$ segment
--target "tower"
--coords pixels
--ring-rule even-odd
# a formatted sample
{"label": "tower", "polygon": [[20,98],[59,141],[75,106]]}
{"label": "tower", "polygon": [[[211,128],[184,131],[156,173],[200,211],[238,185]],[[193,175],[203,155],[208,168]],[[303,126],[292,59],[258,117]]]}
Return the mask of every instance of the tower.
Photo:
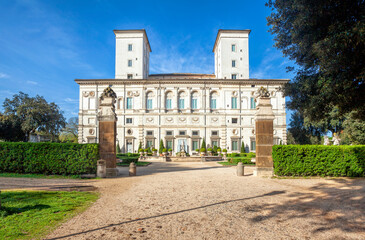
{"label": "tower", "polygon": [[139,30],[114,30],[116,38],[116,50],[115,73],[115,79],[147,79],[149,74],[149,54],[151,51],[151,49],[145,29]]}
{"label": "tower", "polygon": [[221,79],[249,79],[249,54],[248,41],[249,35],[251,30],[222,30],[220,29],[217,35],[213,50],[215,57],[215,72],[216,78]]}

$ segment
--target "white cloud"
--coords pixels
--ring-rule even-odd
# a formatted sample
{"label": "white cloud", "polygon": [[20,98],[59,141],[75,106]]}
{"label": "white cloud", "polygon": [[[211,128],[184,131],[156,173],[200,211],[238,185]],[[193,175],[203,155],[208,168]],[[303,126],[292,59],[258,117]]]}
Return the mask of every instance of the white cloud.
{"label": "white cloud", "polygon": [[10,76],[4,73],[1,73],[0,71],[0,79],[5,79],[10,77]]}
{"label": "white cloud", "polygon": [[66,98],[65,97],[64,101],[72,103],[78,102],[78,99]]}
{"label": "white cloud", "polygon": [[38,85],[38,82],[33,81],[29,81],[29,80],[25,83],[33,85]]}

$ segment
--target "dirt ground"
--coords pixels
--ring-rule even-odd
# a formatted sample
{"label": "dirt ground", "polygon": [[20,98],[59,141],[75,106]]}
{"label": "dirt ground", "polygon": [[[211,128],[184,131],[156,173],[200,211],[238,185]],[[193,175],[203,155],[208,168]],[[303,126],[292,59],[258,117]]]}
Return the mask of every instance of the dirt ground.
{"label": "dirt ground", "polygon": [[[72,186],[94,186],[101,194],[99,200],[87,210],[62,225],[46,238],[49,239],[242,239],[365,239],[365,179],[349,179],[345,178],[329,179],[318,178],[306,179],[273,179],[252,177],[252,168],[245,168],[245,177],[236,177],[235,167],[222,167],[215,163],[154,163],[147,167],[138,167],[137,177],[127,177],[128,168],[120,168],[121,177],[113,179],[83,180],[38,179],[33,181],[31,186],[47,186],[53,188],[57,185],[72,189]],[[9,180],[0,177],[0,188]],[[29,187],[29,179],[22,179],[24,185]],[[17,188],[21,188],[21,183],[15,184]]]}

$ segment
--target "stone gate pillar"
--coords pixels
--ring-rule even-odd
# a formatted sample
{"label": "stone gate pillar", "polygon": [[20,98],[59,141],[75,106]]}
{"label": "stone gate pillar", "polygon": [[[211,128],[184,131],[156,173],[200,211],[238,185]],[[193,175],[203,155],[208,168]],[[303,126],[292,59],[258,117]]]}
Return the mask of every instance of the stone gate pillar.
{"label": "stone gate pillar", "polygon": [[101,160],[104,160],[106,164],[106,177],[116,177],[118,174],[118,170],[116,167],[116,126],[117,118],[115,112],[115,103],[116,95],[114,91],[109,87],[103,91],[99,100],[98,116],[99,128],[99,152]]}
{"label": "stone gate pillar", "polygon": [[254,171],[254,176],[273,176],[273,162],[272,158],[273,136],[273,124],[274,116],[270,99],[270,94],[266,88],[262,87],[257,91],[258,101],[257,111],[255,115],[255,121],[256,143],[256,167]]}

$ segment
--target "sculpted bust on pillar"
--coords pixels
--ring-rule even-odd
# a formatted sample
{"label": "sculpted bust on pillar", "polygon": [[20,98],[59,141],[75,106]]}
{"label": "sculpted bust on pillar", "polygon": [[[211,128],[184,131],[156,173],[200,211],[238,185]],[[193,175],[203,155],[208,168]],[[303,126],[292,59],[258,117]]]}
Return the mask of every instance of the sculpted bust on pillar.
{"label": "sculpted bust on pillar", "polygon": [[115,177],[118,175],[118,171],[116,167],[116,125],[117,117],[115,111],[115,107],[116,95],[114,91],[109,87],[103,91],[99,100],[98,116],[99,128],[99,153],[101,160],[104,160],[106,165],[106,177]]}

